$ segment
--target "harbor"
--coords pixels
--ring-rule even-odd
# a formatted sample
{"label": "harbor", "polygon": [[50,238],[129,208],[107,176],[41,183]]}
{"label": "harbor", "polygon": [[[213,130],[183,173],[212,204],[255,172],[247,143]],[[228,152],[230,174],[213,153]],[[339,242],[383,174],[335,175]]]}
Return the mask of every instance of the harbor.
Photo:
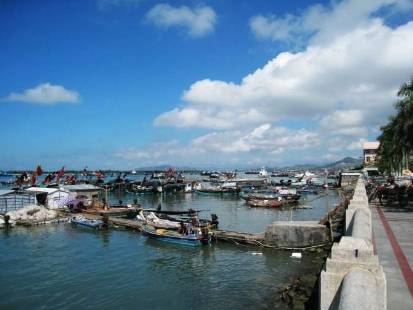
{"label": "harbor", "polygon": [[207,1],[128,0],[42,1],[0,1],[0,116],[0,280],[0,310],[110,310],[114,309],[223,310],[398,310],[413,309],[413,59],[413,0]]}
{"label": "harbor", "polygon": [[[133,262],[133,266],[144,265],[146,275],[142,279],[151,288],[159,286],[151,281],[161,281],[160,274],[153,279],[153,272],[159,272],[163,275],[165,288],[159,287],[161,291],[168,290],[168,269],[178,267],[182,274],[173,281],[178,281],[178,285],[192,292],[189,300],[184,293],[174,306],[187,308],[197,295],[203,303],[198,307],[207,309],[223,298],[221,294],[243,294],[243,298],[234,300],[228,305],[229,309],[242,308],[251,302],[257,303],[258,308],[282,307],[285,303],[280,296],[281,288],[297,277],[312,275],[314,282],[323,262],[325,244],[313,244],[316,246],[291,246],[266,243],[266,230],[273,222],[306,221],[318,222],[340,201],[336,188],[324,189],[320,183],[318,193],[308,193],[302,196],[298,204],[274,208],[262,207],[250,207],[242,197],[248,192],[200,194],[196,190],[189,192],[173,192],[142,194],[131,193],[128,189],[116,189],[105,192],[105,184],[100,185],[101,196],[94,199],[108,200],[110,205],[119,205],[119,199],[125,207],[134,205],[143,210],[154,211],[161,206],[161,210],[166,213],[184,213],[190,209],[198,212],[200,218],[208,218],[210,214],[217,214],[219,225],[210,231],[211,241],[209,245],[197,248],[150,239],[143,232],[143,223],[133,218],[106,216],[107,228],[98,230],[71,224],[70,219],[80,217],[91,220],[102,220],[106,217],[100,214],[90,214],[87,209],[80,213],[68,212],[68,208],[58,203],[57,217],[53,220],[21,221],[14,227],[2,232],[2,251],[17,253],[35,250],[24,246],[17,251],[8,247],[22,238],[26,242],[41,242],[42,251],[26,252],[27,256],[46,261],[53,260],[52,265],[68,264],[67,260],[58,262],[54,261],[60,255],[67,256],[71,253],[63,254],[51,253],[54,246],[62,250],[63,245],[54,242],[62,243],[67,247],[72,242],[83,244],[79,249],[64,249],[63,253],[67,251],[84,251],[84,246],[90,251],[98,251],[103,257],[81,262],[82,267],[98,277],[98,269],[110,268],[111,279],[117,283],[124,281],[129,285],[138,286],[143,291],[138,275],[144,270],[129,270],[132,258],[140,262]],[[53,277],[47,269],[37,269],[35,261],[25,263],[35,268],[32,277],[52,277],[55,284],[60,285],[74,275],[66,274],[76,262],[70,262],[67,269],[56,268],[67,272],[53,270]],[[163,308],[171,296],[167,294],[161,296],[153,308]],[[264,187],[272,188],[271,181],[277,185],[282,178],[273,177],[268,179],[268,185],[259,189],[262,194]],[[185,176],[186,180],[196,179],[200,184],[205,176],[190,174]],[[95,294],[96,303],[107,303],[105,294]],[[149,257],[158,257],[159,266],[153,266]],[[87,188],[96,191],[95,187],[80,185],[71,189]],[[131,306],[127,298],[118,304],[127,307]],[[145,174],[129,176],[142,181]],[[300,252],[300,258],[292,258],[292,253]],[[60,198],[70,202],[62,191]],[[88,270],[97,263],[97,271]],[[108,309],[114,306],[112,302],[107,304]],[[217,291],[219,296],[210,296]],[[25,203],[31,202],[23,196]],[[109,260],[107,267],[102,263]],[[192,267],[185,266],[191,261]],[[119,266],[114,268],[115,260]],[[197,285],[198,281],[206,285]],[[10,287],[6,283],[3,289]],[[76,298],[69,294],[67,298]],[[82,259],[76,256],[75,261]],[[39,186],[43,182],[40,177]],[[53,296],[49,304],[53,304]],[[78,193],[85,196],[86,192]],[[1,262],[6,265],[8,260]],[[185,268],[189,268],[187,275]],[[24,297],[20,302],[24,304]],[[183,265],[181,270],[180,259]]]}

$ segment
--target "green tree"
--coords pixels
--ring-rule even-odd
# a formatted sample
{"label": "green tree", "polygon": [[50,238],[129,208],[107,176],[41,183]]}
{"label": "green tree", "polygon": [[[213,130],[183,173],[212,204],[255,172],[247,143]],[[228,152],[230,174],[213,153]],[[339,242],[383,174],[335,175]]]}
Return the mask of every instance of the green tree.
{"label": "green tree", "polygon": [[386,125],[381,127],[381,134],[378,138],[380,145],[378,153],[379,157],[378,165],[380,170],[385,172],[400,171],[409,165],[409,159],[413,151],[413,77],[409,82],[402,85],[398,93],[399,100],[395,103],[396,115],[390,117],[389,121]]}

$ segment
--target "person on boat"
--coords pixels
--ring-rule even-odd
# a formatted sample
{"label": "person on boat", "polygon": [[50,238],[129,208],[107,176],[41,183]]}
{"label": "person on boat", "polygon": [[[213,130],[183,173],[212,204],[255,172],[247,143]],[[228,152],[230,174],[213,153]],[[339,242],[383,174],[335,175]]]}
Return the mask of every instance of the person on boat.
{"label": "person on boat", "polygon": [[188,234],[188,230],[183,221],[180,222],[180,228],[179,226],[178,232],[179,234],[186,235]]}
{"label": "person on boat", "polygon": [[199,221],[197,217],[198,216],[192,216],[191,221],[191,225],[194,227],[198,227],[199,225]]}
{"label": "person on boat", "polygon": [[204,242],[208,242],[209,238],[209,231],[207,227],[202,227],[201,230],[202,241]]}

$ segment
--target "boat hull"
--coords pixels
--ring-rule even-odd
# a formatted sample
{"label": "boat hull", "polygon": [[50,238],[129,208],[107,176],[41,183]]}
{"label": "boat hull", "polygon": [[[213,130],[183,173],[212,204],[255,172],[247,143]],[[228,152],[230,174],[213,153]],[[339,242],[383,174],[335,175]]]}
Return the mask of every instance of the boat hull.
{"label": "boat hull", "polygon": [[169,232],[169,234],[167,230],[160,230],[164,232],[159,234],[159,230],[147,225],[143,226],[143,233],[150,238],[156,240],[171,243],[183,245],[196,247],[204,244],[208,244],[210,239],[204,240],[191,234],[185,236]]}
{"label": "boat hull", "polygon": [[102,221],[94,220],[90,220],[88,221],[80,220],[73,219],[69,222],[72,224],[79,226],[95,229],[100,229],[103,227],[103,223]]}

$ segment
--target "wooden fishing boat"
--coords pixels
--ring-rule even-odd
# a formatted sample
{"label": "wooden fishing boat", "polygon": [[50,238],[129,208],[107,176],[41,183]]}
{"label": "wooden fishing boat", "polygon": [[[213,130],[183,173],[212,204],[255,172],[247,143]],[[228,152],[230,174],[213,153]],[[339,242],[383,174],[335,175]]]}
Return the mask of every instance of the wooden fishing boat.
{"label": "wooden fishing boat", "polygon": [[274,194],[256,193],[250,193],[252,194],[245,195],[241,197],[243,199],[247,201],[252,200],[277,200],[281,197],[280,196],[279,194]]}
{"label": "wooden fishing boat", "polygon": [[161,241],[178,244],[190,246],[199,246],[205,244],[210,244],[210,236],[208,235],[208,231],[206,228],[206,233],[201,232],[201,228],[194,228],[186,234],[182,234],[176,231],[163,229],[158,229],[150,225],[143,225],[143,233],[150,238]]}
{"label": "wooden fishing boat", "polygon": [[251,199],[247,201],[247,205],[251,207],[257,207],[274,208],[278,208],[284,205],[285,203],[285,201],[281,200],[271,200],[255,199]]}
{"label": "wooden fishing boat", "polygon": [[212,188],[197,189],[195,192],[199,194],[237,194],[239,193],[239,189],[229,188],[211,187]]}
{"label": "wooden fishing boat", "polygon": [[69,222],[76,225],[87,227],[95,229],[101,229],[103,226],[103,221],[95,219],[88,219],[82,216],[76,216],[78,217],[73,217]]}
{"label": "wooden fishing boat", "polygon": [[137,215],[138,214],[138,210],[137,208],[121,207],[115,206],[111,206],[111,207],[104,209],[106,208],[89,208],[81,211],[84,213],[95,215],[106,215],[112,217],[120,217],[131,218]]}

